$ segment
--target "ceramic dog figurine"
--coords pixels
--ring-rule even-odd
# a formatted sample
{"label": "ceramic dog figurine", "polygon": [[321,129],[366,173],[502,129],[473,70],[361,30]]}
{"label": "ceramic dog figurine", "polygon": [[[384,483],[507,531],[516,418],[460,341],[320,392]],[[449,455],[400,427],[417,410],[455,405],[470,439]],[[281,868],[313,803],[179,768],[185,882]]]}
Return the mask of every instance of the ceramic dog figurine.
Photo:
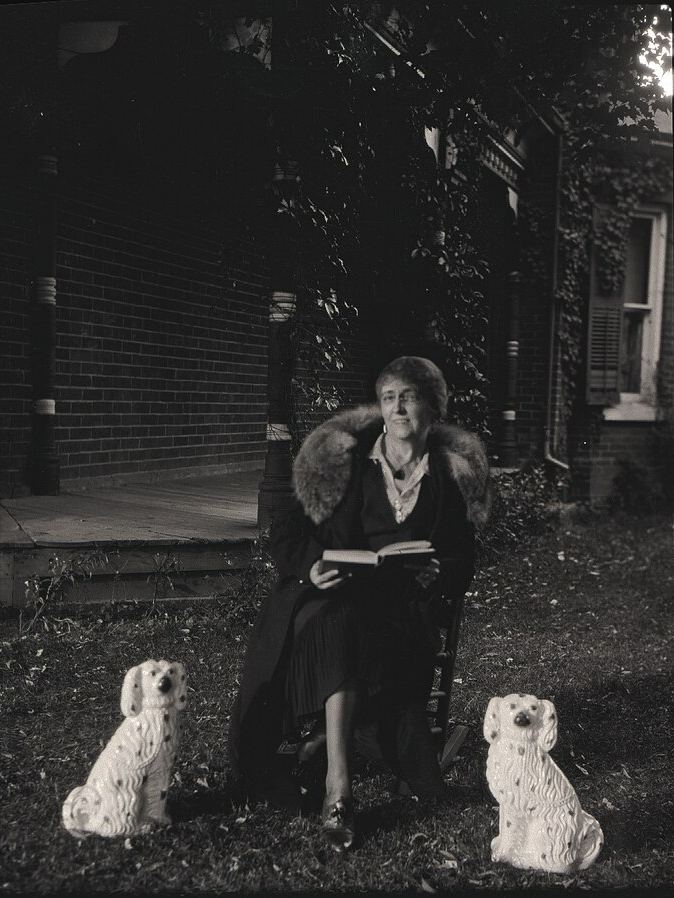
{"label": "ceramic dog figurine", "polygon": [[156,824],[165,825],[171,822],[166,810],[166,797],[171,777],[171,770],[178,750],[180,731],[178,716],[186,705],[186,674],[182,663],[149,660],[127,671],[122,688],[121,709],[125,718],[96,761],[85,784],[72,790],[63,805],[62,817],[65,828],[79,838],[94,834],[105,836],[135,835],[147,832]]}
{"label": "ceramic dog figurine", "polygon": [[557,737],[557,717],[553,703],[528,694],[514,693],[501,698],[496,696],[490,700],[484,720],[484,737],[490,744],[487,763],[487,778],[490,789],[500,806],[499,833],[491,842],[492,861],[503,861],[520,868],[530,868],[559,873],[567,873],[586,868],[594,862],[603,844],[603,835],[598,822],[581,808],[573,787],[548,754],[555,744]]}

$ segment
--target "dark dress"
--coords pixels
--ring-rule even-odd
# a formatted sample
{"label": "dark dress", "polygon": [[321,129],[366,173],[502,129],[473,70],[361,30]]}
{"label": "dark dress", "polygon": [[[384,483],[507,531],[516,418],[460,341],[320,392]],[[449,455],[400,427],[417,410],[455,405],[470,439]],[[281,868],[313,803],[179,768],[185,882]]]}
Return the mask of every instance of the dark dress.
{"label": "dark dress", "polygon": [[[421,588],[413,579],[416,572],[397,567],[387,575],[383,570],[358,572],[356,581],[328,590],[311,589],[294,619],[293,640],[286,685],[285,737],[296,738],[322,713],[326,699],[348,681],[357,683],[361,695],[359,719],[375,717],[376,701],[366,701],[394,689],[398,679],[397,671],[406,670],[402,696],[410,701],[416,689],[424,700],[426,681],[433,671],[435,642],[418,605],[432,601],[432,593]],[[422,478],[416,504],[406,519],[398,524],[388,500],[381,471],[375,462],[370,461],[363,474],[363,503],[361,518],[366,547],[375,551],[393,542],[427,538],[432,526],[434,507],[432,482],[429,477]],[[410,664],[416,675],[413,679]]]}
{"label": "dark dress", "polygon": [[[232,710],[229,738],[229,758],[234,777],[244,781],[249,795],[274,799],[275,783],[288,772],[276,751],[284,738],[296,738],[304,722],[321,712],[326,698],[348,679],[356,678],[361,688],[361,714],[378,720],[381,751],[395,774],[405,780],[417,795],[434,794],[443,786],[425,709],[433,675],[434,653],[439,644],[438,624],[448,600],[464,594],[474,572],[474,527],[467,519],[465,501],[441,459],[429,450],[429,475],[422,478],[420,493],[412,513],[397,525],[386,495],[382,472],[368,456],[370,442],[355,459],[347,493],[328,520],[315,526],[298,504],[272,527],[271,550],[279,575],[278,587],[263,604],[250,637],[239,693]],[[434,588],[423,591],[411,576],[403,580],[398,574],[390,579],[377,572],[352,578],[329,590],[317,590],[309,581],[309,569],[326,548],[380,548],[392,541],[430,538],[441,562],[441,575]]]}

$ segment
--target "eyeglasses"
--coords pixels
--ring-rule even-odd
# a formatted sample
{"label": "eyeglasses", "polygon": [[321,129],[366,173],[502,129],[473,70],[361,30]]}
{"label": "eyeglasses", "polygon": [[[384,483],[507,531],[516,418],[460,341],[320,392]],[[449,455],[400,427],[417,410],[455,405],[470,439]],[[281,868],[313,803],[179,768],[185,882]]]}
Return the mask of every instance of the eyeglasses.
{"label": "eyeglasses", "polygon": [[401,400],[407,403],[417,403],[422,401],[422,398],[416,389],[404,389],[399,395],[392,391],[384,391],[381,395],[381,402],[392,402],[397,400]]}

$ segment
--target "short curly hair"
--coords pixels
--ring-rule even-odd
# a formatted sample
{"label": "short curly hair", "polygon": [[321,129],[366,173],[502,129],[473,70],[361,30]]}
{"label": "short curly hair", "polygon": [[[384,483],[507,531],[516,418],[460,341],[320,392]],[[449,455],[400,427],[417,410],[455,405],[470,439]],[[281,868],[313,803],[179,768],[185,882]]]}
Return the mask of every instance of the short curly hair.
{"label": "short curly hair", "polygon": [[448,388],[444,377],[440,369],[433,362],[426,358],[415,356],[401,356],[388,363],[382,370],[378,376],[375,385],[375,392],[379,400],[384,382],[396,377],[407,381],[417,387],[423,397],[428,403],[437,419],[444,418],[447,410],[448,396]]}

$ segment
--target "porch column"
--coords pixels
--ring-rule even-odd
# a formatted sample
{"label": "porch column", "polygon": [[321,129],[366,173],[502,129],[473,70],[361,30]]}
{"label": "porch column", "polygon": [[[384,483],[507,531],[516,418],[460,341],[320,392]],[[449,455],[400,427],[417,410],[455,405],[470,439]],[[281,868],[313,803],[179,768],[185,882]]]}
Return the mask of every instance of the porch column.
{"label": "porch column", "polygon": [[505,405],[502,413],[503,417],[503,423],[499,451],[500,463],[502,467],[517,467],[519,463],[516,420],[517,406],[517,382],[519,351],[519,290],[521,278],[519,271],[511,271],[506,277],[506,293],[508,332],[508,338],[506,350],[506,360],[507,382]]}
{"label": "porch column", "polygon": [[[269,310],[268,392],[267,443],[264,474],[259,486],[258,505],[258,527],[267,528],[277,514],[288,509],[292,501],[291,475],[292,471],[290,423],[291,419],[291,382],[293,367],[291,336],[292,319],[296,310],[296,287],[297,273],[295,259],[296,249],[284,215],[277,215],[271,248],[271,292]],[[293,204],[298,182],[297,163],[293,161],[279,161],[275,166],[272,184],[276,195],[288,204]]]}
{"label": "porch column", "polygon": [[[280,205],[274,217],[270,251],[271,289],[269,312],[268,400],[266,456],[263,478],[259,485],[258,502],[258,527],[267,528],[276,516],[289,508],[292,502],[291,416],[291,381],[293,366],[291,339],[292,318],[296,311],[297,251],[289,216],[279,212]],[[295,201],[299,179],[297,158],[293,150],[298,61],[295,56],[297,42],[292,38],[301,25],[297,0],[272,0],[272,70],[275,74],[276,93],[272,117],[272,129],[277,154],[270,184],[278,200],[291,207]]]}
{"label": "porch column", "polygon": [[30,483],[32,493],[38,495],[58,495],[60,484],[60,466],[55,437],[55,377],[56,319],[56,183],[58,172],[58,158],[50,153],[38,157],[36,215],[34,238],[31,329],[32,377],[33,386],[32,437],[30,467]]}
{"label": "porch column", "polygon": [[268,400],[267,445],[263,480],[260,482],[258,498],[258,527],[267,528],[276,516],[290,507],[292,500],[291,477],[292,473],[290,419],[290,393],[292,366],[291,342],[290,338],[291,320],[296,308],[296,297],[294,292],[277,290],[272,293],[270,301],[269,324]]}

